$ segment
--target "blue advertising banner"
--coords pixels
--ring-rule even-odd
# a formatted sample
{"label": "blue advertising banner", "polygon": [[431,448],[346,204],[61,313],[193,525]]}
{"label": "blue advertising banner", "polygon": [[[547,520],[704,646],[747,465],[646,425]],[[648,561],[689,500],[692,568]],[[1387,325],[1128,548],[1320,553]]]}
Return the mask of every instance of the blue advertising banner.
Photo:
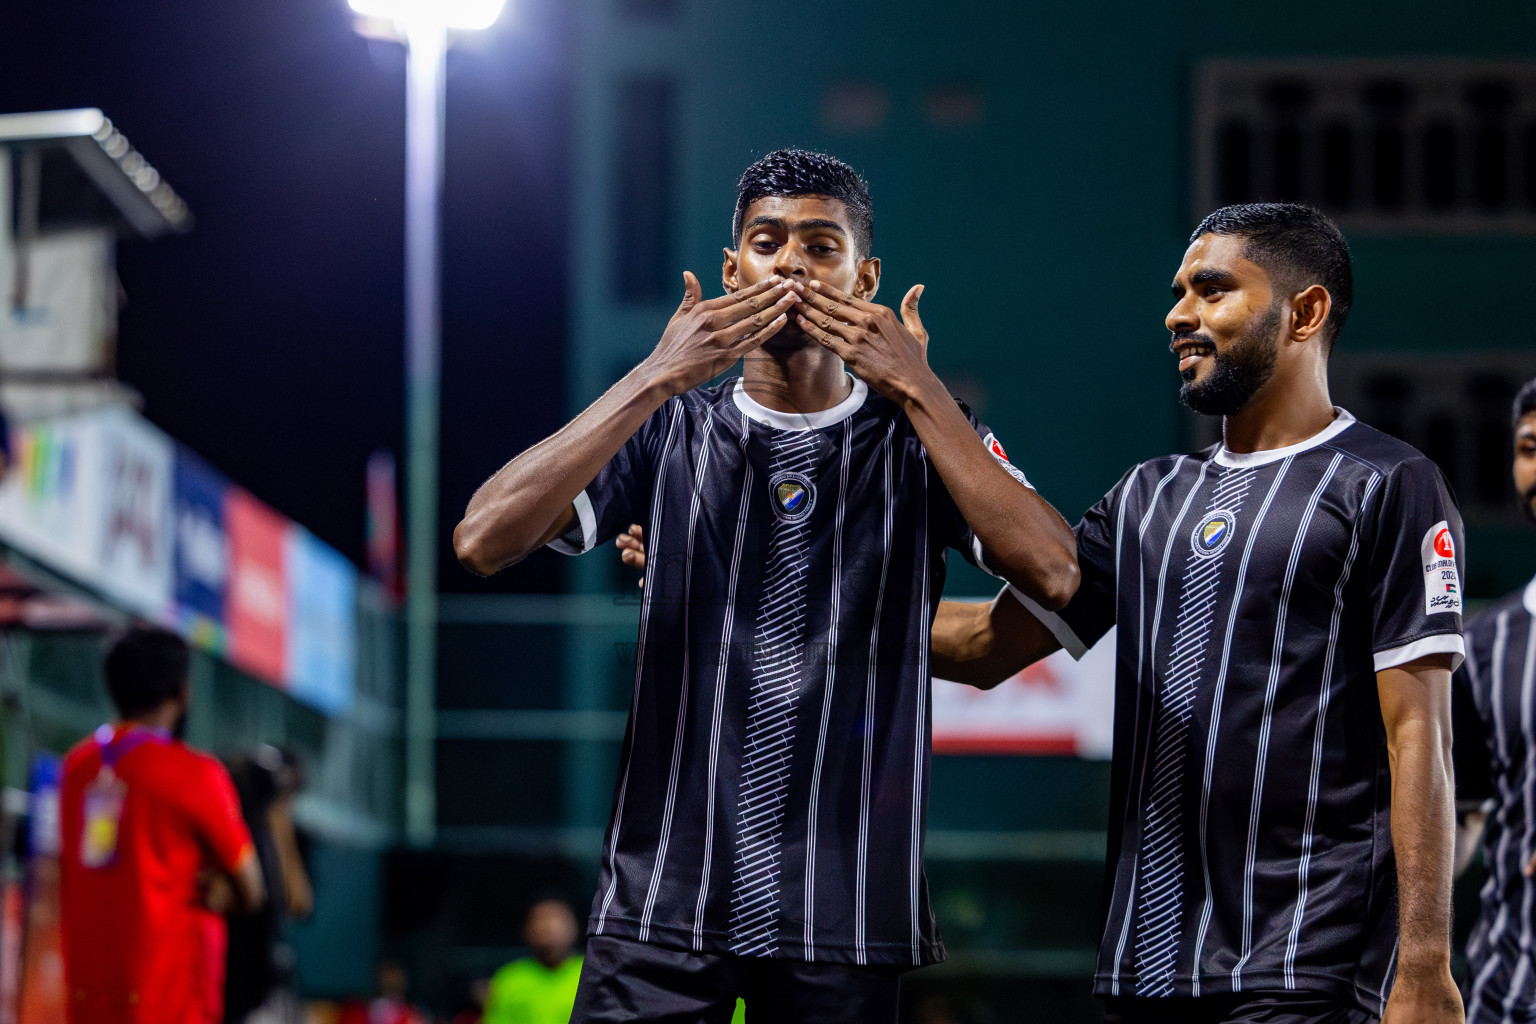
{"label": "blue advertising banner", "polygon": [[288,593],[287,670],[288,691],[293,697],[331,715],[346,711],[351,705],[355,688],[357,571],[348,560],[300,527],[290,526],[286,547],[286,577]]}
{"label": "blue advertising banner", "polygon": [[174,469],[174,601],[181,615],[183,628],[203,647],[221,650],[226,622],[225,611],[228,558],[224,510],[229,483],[223,475],[187,449],[177,445]]}

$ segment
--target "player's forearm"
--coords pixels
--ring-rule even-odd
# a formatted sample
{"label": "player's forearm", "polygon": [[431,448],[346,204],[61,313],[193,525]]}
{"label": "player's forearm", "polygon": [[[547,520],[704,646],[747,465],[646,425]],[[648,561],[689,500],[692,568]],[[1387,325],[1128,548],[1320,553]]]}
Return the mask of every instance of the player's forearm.
{"label": "player's forearm", "polygon": [[913,389],[903,406],[961,514],[978,537],[991,568],[1049,610],[1061,609],[1075,592],[1078,581],[1075,537],[1070,527],[1048,502],[1013,478],[983,446],[963,413],[936,376]]}
{"label": "player's forearm", "polygon": [[1397,869],[1400,943],[1398,976],[1403,980],[1428,977],[1450,969],[1450,908],[1455,838],[1454,809],[1454,785],[1451,771],[1449,729],[1433,715],[1408,717],[1389,730],[1389,748],[1392,776],[1391,828]]}
{"label": "player's forearm", "polygon": [[988,689],[1011,677],[1029,665],[1059,649],[1060,644],[1045,626],[1031,614],[1005,589],[989,603],[940,602],[932,629],[932,673],[936,677]]}
{"label": "player's forearm", "polygon": [[519,561],[558,535],[573,501],[648,418],[672,393],[643,363],[558,432],[514,458],[476,491],[454,533],[455,552],[462,565],[479,575],[489,575]]}

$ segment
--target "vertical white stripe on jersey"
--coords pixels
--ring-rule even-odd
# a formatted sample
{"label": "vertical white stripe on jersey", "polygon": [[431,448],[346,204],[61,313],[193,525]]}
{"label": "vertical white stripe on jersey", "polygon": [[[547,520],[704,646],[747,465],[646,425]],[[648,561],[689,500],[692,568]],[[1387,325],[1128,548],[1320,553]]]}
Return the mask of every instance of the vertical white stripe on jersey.
{"label": "vertical white stripe on jersey", "polygon": [[[1295,988],[1294,966],[1302,923],[1309,895],[1309,877],[1316,813],[1320,789],[1320,777],[1327,715],[1333,691],[1333,671],[1344,605],[1343,596],[1359,546],[1361,518],[1357,517],[1351,529],[1351,540],[1334,593],[1334,605],[1322,674],[1309,780],[1307,808],[1304,823],[1301,855],[1298,868],[1298,895],[1283,965],[1284,985],[1289,991]],[[1381,479],[1381,474],[1373,474],[1367,481],[1361,503],[1362,508],[1368,504]]]}
{"label": "vertical white stripe on jersey", "polygon": [[[1491,688],[1489,700],[1493,718],[1493,730],[1501,764],[1508,764],[1507,729],[1503,715],[1504,668],[1507,651],[1510,611],[1504,611],[1496,620],[1490,672]],[[1501,962],[1499,956],[1492,954],[1473,983],[1471,996],[1472,1010],[1469,1023],[1476,1018],[1482,1005],[1482,996],[1488,982]],[[1506,860],[1510,830],[1502,827],[1487,886],[1495,886]],[[1506,928],[1508,919],[1508,903],[1504,900],[1487,937],[1490,950],[1496,950]],[[1512,801],[1504,772],[1497,773],[1501,806],[1508,806]]]}
{"label": "vertical white stripe on jersey", "polygon": [[1400,938],[1394,940],[1394,946],[1388,961],[1388,965],[1384,975],[1383,983],[1378,995],[1380,1009],[1379,1013],[1384,1013],[1385,1007],[1392,982],[1395,977],[1400,942]]}
{"label": "vertical white stripe on jersey", "polygon": [[738,441],[743,469],[743,482],[728,581],[728,588],[720,641],[711,728],[707,777],[708,798],[705,810],[705,837],[701,876],[693,929],[693,947],[696,952],[702,950],[705,903],[709,887],[713,856],[717,771],[727,671],[730,667],[738,580],[752,492],[753,468],[747,454],[747,445],[750,438],[751,420],[741,413],[742,431]]}
{"label": "vertical white stripe on jersey", "polygon": [[1222,705],[1237,617],[1244,593],[1249,562],[1268,511],[1286,476],[1295,456],[1291,455],[1280,464],[1274,480],[1254,520],[1235,583],[1212,706],[1205,756],[1199,825],[1199,846],[1206,892],[1192,960],[1192,995],[1200,995],[1200,967],[1203,947],[1213,908],[1213,898],[1207,847],[1207,826],[1210,794]]}
{"label": "vertical white stripe on jersey", "polygon": [[[773,523],[764,575],[765,596],[755,632],[741,766],[730,935],[731,951],[739,955],[772,956],[777,948],[780,907],[781,844],[798,701],[808,648],[804,641],[806,565],[810,516],[794,520],[779,518]],[[815,430],[777,434],[772,438],[771,474],[794,473],[809,476],[816,464],[821,436]]]}
{"label": "vertical white stripe on jersey", "polygon": [[[651,880],[641,916],[638,938],[642,942],[649,941],[651,920],[665,865],[674,813],[687,721],[691,645],[689,631],[691,617],[685,616],[683,621],[682,676],[671,763],[658,845]],[[711,454],[710,442],[714,424],[714,405],[707,408],[701,433],[700,454],[696,468],[690,505],[683,568],[683,607],[690,607],[694,545],[701,502]]]}
{"label": "vertical white stripe on jersey", "polygon": [[[1185,761],[1187,742],[1217,598],[1223,560],[1220,554],[1206,558],[1192,550],[1185,553],[1183,584],[1167,667],[1160,681],[1153,666],[1156,702],[1149,724],[1149,749],[1152,778],[1151,792],[1143,799],[1143,828],[1137,852],[1141,875],[1135,953],[1137,996],[1172,996],[1178,946],[1182,928],[1183,837],[1179,828],[1186,776]],[[1222,509],[1238,513],[1252,479],[1252,472],[1235,468],[1220,475],[1205,511]],[[1157,603],[1157,617],[1161,616],[1169,550],[1165,548],[1164,567]],[[1182,511],[1177,526],[1168,539],[1184,536]],[[1189,497],[1199,492],[1198,482]]]}
{"label": "vertical white stripe on jersey", "polygon": [[[1256,866],[1259,822],[1273,721],[1274,703],[1277,691],[1288,615],[1295,577],[1302,549],[1319,503],[1344,457],[1342,453],[1336,453],[1313,492],[1299,522],[1283,580],[1279,601],[1269,676],[1267,681],[1256,756],[1247,841],[1243,888],[1243,920],[1240,956],[1233,970],[1234,988],[1241,988],[1241,974],[1252,954],[1253,889]],[[1213,730],[1218,721],[1213,717]]]}
{"label": "vertical white stripe on jersey", "polygon": [[[927,642],[920,642],[917,681],[917,721],[914,737],[914,764],[909,873],[911,931],[911,950],[914,966],[921,966],[920,884],[922,875],[921,862],[922,840],[922,797],[928,724],[927,720],[930,682]],[[922,524],[919,540],[921,555],[920,571],[921,613],[920,622],[928,623],[932,621],[929,596],[930,503],[926,449],[919,448],[919,466],[923,487],[921,506]]]}
{"label": "vertical white stripe on jersey", "polygon": [[[633,737],[621,778],[611,829],[610,842],[605,859],[610,881],[599,912],[595,933],[603,934],[607,914],[615,894],[617,885],[616,850],[623,817],[629,776],[633,758]],[[673,399],[673,412],[665,441],[656,461],[657,468],[651,502],[651,515],[646,534],[652,544],[659,538],[663,520],[662,513],[666,479],[665,464],[684,413],[684,403],[679,399]],[[640,692],[650,611],[655,587],[643,594],[635,663],[635,685],[629,721],[631,730],[635,727],[640,701]]]}
{"label": "vertical white stripe on jersey", "polygon": [[867,725],[874,721],[876,693],[879,629],[883,613],[883,601],[892,545],[894,508],[892,446],[893,422],[887,433],[880,454],[883,476],[882,561],[870,639],[868,669],[866,680],[860,800],[855,895],[855,962],[861,965],[867,964],[867,898],[869,821],[871,802],[873,745],[873,730]]}
{"label": "vertical white stripe on jersey", "polygon": [[837,502],[834,519],[833,546],[826,666],[823,704],[815,758],[807,820],[804,914],[804,960],[815,961],[814,928],[818,813],[823,765],[835,681],[836,657],[841,608],[842,566],[842,542],[845,516],[847,483],[853,442],[852,423],[852,419],[844,420]]}
{"label": "vertical white stripe on jersey", "polygon": [[[1536,793],[1532,790],[1536,782],[1536,745],[1529,742],[1536,725],[1533,715],[1533,670],[1536,666],[1536,628],[1528,628],[1526,653],[1520,695],[1521,736],[1527,738],[1523,791],[1523,829],[1520,847],[1520,861],[1522,865],[1529,863],[1533,854],[1532,827],[1536,820]],[[1522,995],[1530,968],[1532,936],[1533,888],[1529,882],[1522,885],[1522,903],[1519,954],[1502,1007],[1507,1018]]]}
{"label": "vertical white stripe on jersey", "polygon": [[[1203,462],[1194,485],[1190,489],[1166,538],[1160,566],[1152,629],[1150,639],[1155,648],[1158,625],[1160,621],[1167,574],[1175,538],[1182,533],[1182,524],[1204,480],[1210,464]],[[1112,993],[1118,995],[1121,970],[1133,916],[1141,868],[1139,852],[1133,857],[1132,871],[1111,979]],[[1148,511],[1139,524],[1138,537],[1144,536],[1152,517],[1156,497],[1176,474],[1185,457],[1180,456],[1173,468],[1157,485]],[[1138,794],[1134,807],[1143,808],[1147,768],[1150,757],[1140,759],[1142,767],[1138,782]],[[1144,614],[1138,628],[1142,630],[1138,640],[1138,678],[1141,671],[1141,652],[1147,648]],[[1150,751],[1155,714],[1148,716],[1148,745]],[[1140,687],[1139,688],[1135,722],[1140,722]],[[1141,742],[1138,728],[1135,743]],[[1144,605],[1144,584],[1142,593]]]}

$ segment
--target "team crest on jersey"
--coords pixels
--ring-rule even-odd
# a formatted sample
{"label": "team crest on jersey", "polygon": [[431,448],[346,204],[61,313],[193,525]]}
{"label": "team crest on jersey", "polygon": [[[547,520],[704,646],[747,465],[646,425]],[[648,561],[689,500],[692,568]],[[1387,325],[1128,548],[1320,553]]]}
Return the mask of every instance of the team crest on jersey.
{"label": "team crest on jersey", "polygon": [[1421,561],[1424,570],[1426,605],[1426,614],[1447,613],[1461,613],[1462,607],[1459,574],[1455,558],[1455,543],[1447,521],[1441,521],[1428,530],[1421,543]]}
{"label": "team crest on jersey", "polygon": [[1209,513],[1197,524],[1191,536],[1192,549],[1197,556],[1209,558],[1220,554],[1230,541],[1236,527],[1236,516],[1234,512],[1223,510],[1217,510]]}
{"label": "team crest on jersey", "polygon": [[781,518],[792,521],[797,521],[808,516],[815,502],[815,490],[810,480],[801,474],[792,473],[783,475],[774,479],[771,486],[771,491],[775,513]]}

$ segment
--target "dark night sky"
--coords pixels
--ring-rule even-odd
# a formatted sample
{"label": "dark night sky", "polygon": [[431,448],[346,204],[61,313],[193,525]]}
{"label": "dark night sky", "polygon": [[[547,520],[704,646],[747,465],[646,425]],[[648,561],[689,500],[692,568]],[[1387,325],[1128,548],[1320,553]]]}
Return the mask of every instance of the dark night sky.
{"label": "dark night sky", "polygon": [[[120,374],[145,395],[145,415],[259,496],[360,562],[363,549],[363,472],[369,451],[402,446],[404,55],[400,47],[358,38],[343,0],[287,0],[123,3],[53,0],[0,5],[0,112],[99,106],[188,202],[198,220],[191,235],[152,242],[128,241],[119,249],[119,273],[128,297],[120,335]],[[558,0],[513,0],[499,25],[449,56],[444,233],[444,346],[441,581],[447,590],[548,589],[560,584],[559,557],[541,553],[523,569],[491,584],[475,582],[452,563],[446,537],[473,487],[505,459],[559,425],[563,404],[569,87],[566,37]]]}

